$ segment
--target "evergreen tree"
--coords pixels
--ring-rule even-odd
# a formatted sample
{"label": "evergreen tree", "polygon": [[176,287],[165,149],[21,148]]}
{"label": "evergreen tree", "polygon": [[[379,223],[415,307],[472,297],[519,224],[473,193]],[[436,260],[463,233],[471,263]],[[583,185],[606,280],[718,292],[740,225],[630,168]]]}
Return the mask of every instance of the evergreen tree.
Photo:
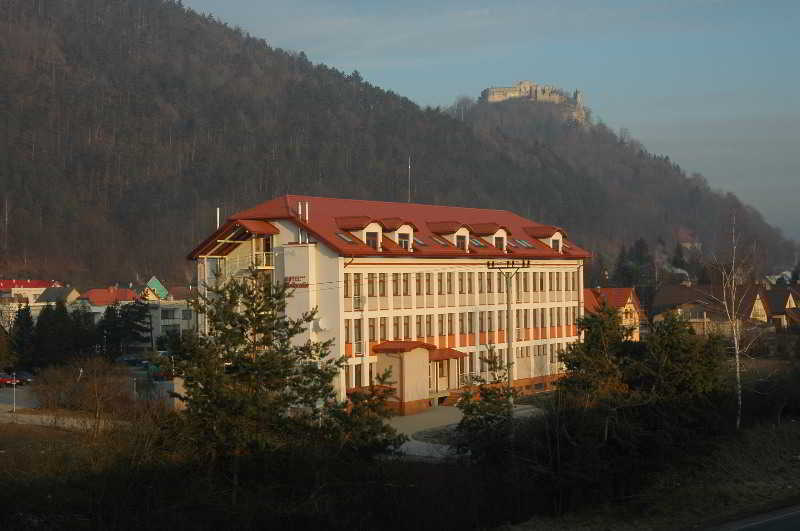
{"label": "evergreen tree", "polygon": [[9,335],[5,329],[0,325],[0,370],[6,370],[16,366],[17,358],[12,349],[11,340]]}
{"label": "evergreen tree", "polygon": [[121,337],[122,351],[126,354],[130,346],[145,343],[150,343],[151,324],[148,303],[138,300],[124,305],[119,308],[119,316],[122,333]]}
{"label": "evergreen tree", "polygon": [[628,256],[629,260],[632,264],[632,276],[630,285],[634,286],[649,285],[653,283],[654,279],[654,261],[648,245],[644,238],[638,238],[630,250]]}
{"label": "evergreen tree", "polygon": [[97,328],[94,322],[94,318],[91,312],[81,306],[70,313],[73,341],[72,346],[73,356],[78,357],[88,357],[95,353],[100,341]]}
{"label": "evergreen tree", "polygon": [[676,246],[673,255],[670,260],[670,263],[674,268],[686,270],[688,269],[688,264],[684,256],[683,247],[680,243],[676,243]]}
{"label": "evergreen tree", "polygon": [[[286,315],[286,301],[291,291],[284,285],[271,285],[252,270],[250,277],[240,281],[232,280],[219,287],[209,288],[209,297],[201,295],[194,305],[196,311],[205,315],[210,328],[207,336],[186,335],[175,355],[186,382],[186,420],[197,434],[195,440],[199,452],[213,463],[228,462],[234,485],[232,495],[236,496],[241,455],[246,451],[251,455],[263,455],[275,452],[310,452],[317,456],[320,449],[335,448],[338,458],[353,455],[367,456],[386,451],[403,440],[382,421],[388,414],[385,403],[389,391],[380,385],[354,397],[349,410],[346,404],[337,402],[333,384],[345,360],[330,356],[330,341],[297,343],[296,337],[305,331],[316,315],[313,310],[293,319]],[[380,381],[385,382],[388,375],[381,375]]]}
{"label": "evergreen tree", "polygon": [[122,354],[124,332],[118,304],[113,304],[107,306],[102,317],[97,326],[98,334],[98,342],[102,349],[104,356],[112,360],[116,358]]}
{"label": "evergreen tree", "polygon": [[34,357],[35,345],[34,340],[35,332],[35,328],[29,305],[26,305],[17,311],[11,330],[11,349],[22,367],[31,368],[36,365]]}
{"label": "evergreen tree", "polygon": [[632,266],[629,260],[628,253],[626,246],[623,244],[620,250],[611,279],[614,286],[621,287],[632,286],[633,275]]}
{"label": "evergreen tree", "polygon": [[54,306],[48,304],[43,308],[36,322],[34,338],[35,352],[35,367],[42,367],[62,363],[69,359],[72,353],[73,336],[72,323],[64,302],[60,301]]}

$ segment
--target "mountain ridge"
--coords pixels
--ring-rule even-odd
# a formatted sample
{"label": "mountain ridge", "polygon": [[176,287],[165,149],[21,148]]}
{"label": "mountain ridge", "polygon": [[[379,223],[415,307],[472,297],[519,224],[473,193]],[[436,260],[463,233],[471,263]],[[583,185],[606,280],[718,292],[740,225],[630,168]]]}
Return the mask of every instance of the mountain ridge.
{"label": "mountain ridge", "polygon": [[[615,234],[631,222],[603,221],[604,209],[591,206],[598,201],[610,210],[620,180],[592,169],[591,149],[619,162],[625,159],[618,152],[592,148],[594,141],[615,142],[613,133],[599,129],[590,137],[564,128],[543,115],[531,115],[527,126],[496,110],[514,107],[507,101],[490,110],[471,106],[470,121],[459,120],[438,109],[421,108],[406,98],[365,82],[357,71],[348,75],[321,64],[313,65],[303,54],[272,48],[264,41],[168,0],[8,0],[0,15],[0,79],[9,80],[0,86],[0,220],[10,220],[0,226],[0,275],[107,281],[156,275],[174,282],[191,282],[193,272],[183,255],[214,229],[214,208],[221,205],[224,216],[285,193],[384,200],[405,199],[408,155],[413,159],[413,198],[419,202],[512,210],[541,223],[565,226],[580,244],[611,254],[616,246],[638,236],[669,238],[669,231],[655,226],[663,207],[636,214],[646,221],[642,234]],[[768,250],[772,262],[785,262],[792,244],[732,195],[727,206],[741,213],[744,228],[772,243]],[[720,202],[706,186],[698,201]]]}

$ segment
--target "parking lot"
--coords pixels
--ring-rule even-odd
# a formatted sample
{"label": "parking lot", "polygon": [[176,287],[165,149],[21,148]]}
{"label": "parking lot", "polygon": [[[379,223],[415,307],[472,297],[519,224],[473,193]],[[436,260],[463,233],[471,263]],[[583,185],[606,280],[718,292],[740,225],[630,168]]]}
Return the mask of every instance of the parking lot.
{"label": "parking lot", "polygon": [[[36,399],[29,386],[17,386],[16,391],[16,406],[18,409],[25,408],[34,408],[39,406]],[[10,386],[0,388],[0,411],[4,412],[12,409],[14,389]]]}

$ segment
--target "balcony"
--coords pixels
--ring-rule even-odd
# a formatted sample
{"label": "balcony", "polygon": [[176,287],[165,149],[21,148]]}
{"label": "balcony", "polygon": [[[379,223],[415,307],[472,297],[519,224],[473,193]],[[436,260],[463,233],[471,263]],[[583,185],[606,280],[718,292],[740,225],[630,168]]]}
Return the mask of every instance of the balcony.
{"label": "balcony", "polygon": [[258,270],[274,270],[274,252],[255,252],[257,253],[229,256],[225,258],[224,270],[226,278],[244,276],[251,266]]}
{"label": "balcony", "polygon": [[255,252],[253,255],[252,265],[257,269],[274,269],[274,252]]}

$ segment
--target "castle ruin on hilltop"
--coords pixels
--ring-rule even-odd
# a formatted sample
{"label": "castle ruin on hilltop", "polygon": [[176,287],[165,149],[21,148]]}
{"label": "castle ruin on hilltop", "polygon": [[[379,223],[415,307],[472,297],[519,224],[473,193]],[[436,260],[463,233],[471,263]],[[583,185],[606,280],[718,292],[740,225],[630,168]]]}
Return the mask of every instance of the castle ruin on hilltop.
{"label": "castle ruin on hilltop", "polygon": [[481,91],[480,102],[495,103],[513,99],[518,99],[527,101],[558,104],[566,106],[567,113],[564,117],[581,122],[585,120],[585,111],[583,103],[583,96],[580,90],[575,90],[571,95],[559,88],[547,85],[540,85],[531,81],[524,80],[510,87],[491,87]]}

